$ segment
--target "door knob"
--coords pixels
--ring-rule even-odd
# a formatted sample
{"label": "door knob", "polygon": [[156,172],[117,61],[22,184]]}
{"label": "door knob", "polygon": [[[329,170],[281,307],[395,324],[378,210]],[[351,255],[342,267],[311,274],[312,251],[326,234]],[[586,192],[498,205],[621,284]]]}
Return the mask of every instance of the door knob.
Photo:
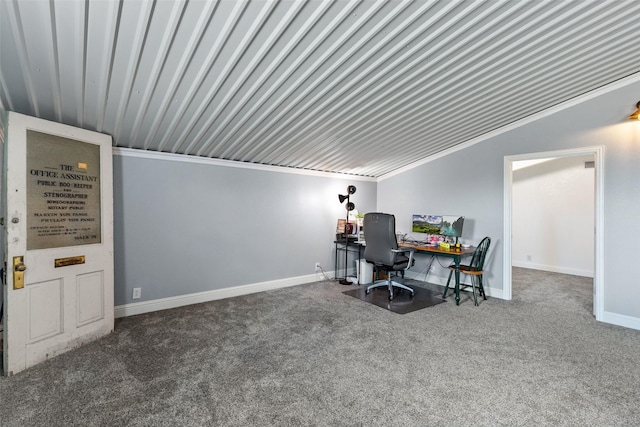
{"label": "door knob", "polygon": [[24,288],[24,272],[27,268],[23,262],[25,258],[22,256],[18,256],[13,258],[13,289],[20,289]]}

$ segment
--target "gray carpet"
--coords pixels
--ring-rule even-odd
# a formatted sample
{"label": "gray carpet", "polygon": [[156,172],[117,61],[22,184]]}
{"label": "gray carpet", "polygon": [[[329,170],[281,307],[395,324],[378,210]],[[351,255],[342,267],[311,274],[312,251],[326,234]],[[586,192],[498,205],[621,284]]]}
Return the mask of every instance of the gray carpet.
{"label": "gray carpet", "polygon": [[345,287],[327,281],[116,320],[116,332],[103,339],[53,359],[13,377],[0,379],[0,425],[5,426],[356,426],[537,426],[541,425],[594,426],[627,426],[640,424],[640,332],[596,322],[591,313],[591,279],[514,269],[513,301],[489,299],[476,308],[466,292],[459,307],[450,296],[447,302],[401,316],[343,294]]}

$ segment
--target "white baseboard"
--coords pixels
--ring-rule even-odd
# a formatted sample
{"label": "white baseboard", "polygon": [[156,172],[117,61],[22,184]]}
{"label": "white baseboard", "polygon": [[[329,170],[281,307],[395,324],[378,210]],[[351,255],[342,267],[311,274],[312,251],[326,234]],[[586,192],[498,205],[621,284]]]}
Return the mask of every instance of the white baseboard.
{"label": "white baseboard", "polygon": [[640,318],[633,317],[605,311],[602,320],[603,322],[608,323],[615,325],[633,329],[640,330]]}
{"label": "white baseboard", "polygon": [[[504,293],[503,289],[493,288],[489,286],[485,286],[485,291],[487,296],[496,298],[500,299],[504,299]],[[429,274],[428,278],[428,282],[437,285],[446,286],[447,281],[448,277],[444,277],[438,276],[434,274]],[[413,272],[409,270],[405,274],[406,277],[412,279],[420,281],[424,281],[424,272],[419,273]],[[466,288],[461,291],[473,292],[471,288]],[[454,279],[452,277],[452,283],[449,285],[452,289],[454,284]],[[460,283],[465,283],[463,279]]]}
{"label": "white baseboard", "polygon": [[[254,293],[283,288],[319,281],[325,279],[321,273],[257,283],[213,290],[159,299],[121,305],[114,307],[114,314],[115,318],[125,317],[135,315],[211,301]],[[326,274],[332,278],[333,275]]]}
{"label": "white baseboard", "polygon": [[517,267],[537,270],[546,271],[577,276],[593,278],[594,274],[592,271],[555,266],[539,264],[528,262],[518,261],[512,260],[512,267]]}

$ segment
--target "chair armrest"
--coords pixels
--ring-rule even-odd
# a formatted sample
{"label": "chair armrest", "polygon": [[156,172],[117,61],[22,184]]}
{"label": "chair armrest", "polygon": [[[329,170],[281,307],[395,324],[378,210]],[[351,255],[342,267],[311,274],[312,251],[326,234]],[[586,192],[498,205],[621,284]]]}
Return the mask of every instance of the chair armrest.
{"label": "chair armrest", "polygon": [[395,249],[391,249],[392,252],[397,253],[411,252],[413,253],[417,251],[416,248],[410,247],[400,247],[402,248]]}
{"label": "chair armrest", "polygon": [[409,252],[409,258],[407,266],[405,269],[406,272],[413,264],[413,256],[416,251],[417,251],[416,248],[410,247],[401,247],[403,248],[394,249],[390,250],[394,253],[404,253]]}

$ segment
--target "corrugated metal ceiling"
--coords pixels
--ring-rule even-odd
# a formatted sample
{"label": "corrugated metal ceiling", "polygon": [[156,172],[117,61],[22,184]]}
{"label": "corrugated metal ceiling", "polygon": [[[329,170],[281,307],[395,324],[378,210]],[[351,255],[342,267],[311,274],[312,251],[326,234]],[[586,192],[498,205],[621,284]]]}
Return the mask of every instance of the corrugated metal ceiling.
{"label": "corrugated metal ceiling", "polygon": [[624,77],[640,71],[640,2],[636,0],[426,1],[87,1],[1,1],[0,6],[0,108],[112,134],[115,146],[377,177]]}

